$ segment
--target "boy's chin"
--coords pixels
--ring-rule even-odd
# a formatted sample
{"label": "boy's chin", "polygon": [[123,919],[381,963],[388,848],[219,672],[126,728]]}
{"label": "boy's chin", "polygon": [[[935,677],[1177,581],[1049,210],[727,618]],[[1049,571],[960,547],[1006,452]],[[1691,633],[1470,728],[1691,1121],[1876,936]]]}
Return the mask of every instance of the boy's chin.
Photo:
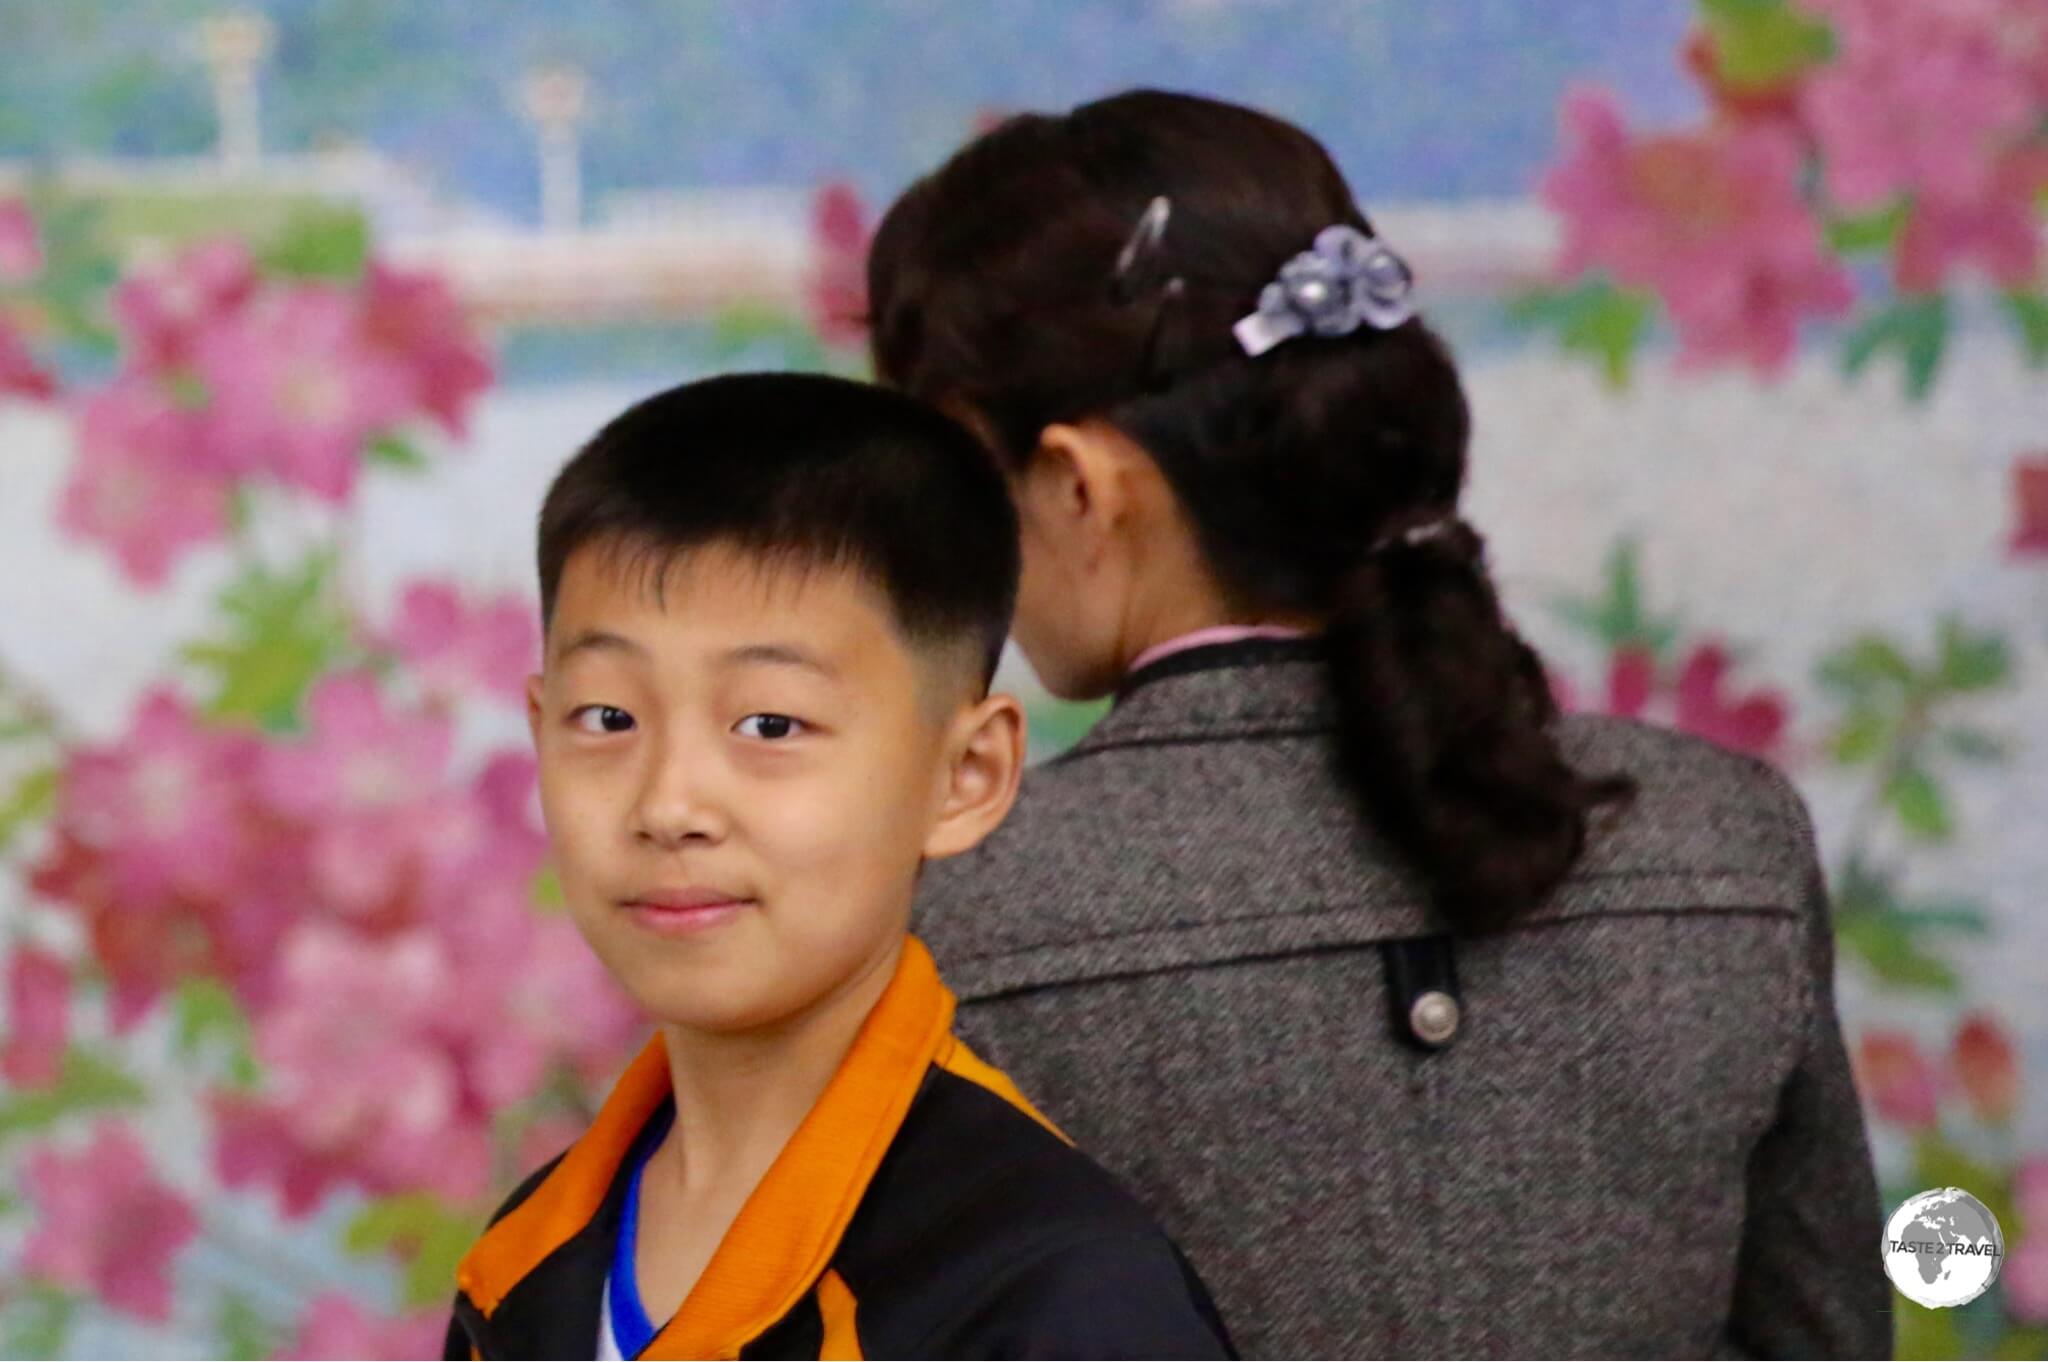
{"label": "boy's chin", "polygon": [[847,984],[851,972],[830,971],[815,977],[762,979],[762,972],[734,966],[723,969],[686,968],[674,971],[654,971],[626,985],[629,993],[652,1020],[706,1036],[733,1036],[770,1032],[813,1011]]}

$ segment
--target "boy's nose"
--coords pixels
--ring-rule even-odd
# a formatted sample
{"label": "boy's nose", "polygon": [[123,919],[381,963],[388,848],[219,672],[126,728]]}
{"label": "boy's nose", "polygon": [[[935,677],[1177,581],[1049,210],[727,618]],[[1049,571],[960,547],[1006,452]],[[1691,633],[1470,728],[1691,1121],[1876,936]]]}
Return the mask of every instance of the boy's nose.
{"label": "boy's nose", "polygon": [[722,801],[716,797],[716,767],[701,757],[677,753],[662,760],[645,782],[632,810],[632,831],[636,839],[670,847],[693,839],[715,841],[723,838],[728,824]]}

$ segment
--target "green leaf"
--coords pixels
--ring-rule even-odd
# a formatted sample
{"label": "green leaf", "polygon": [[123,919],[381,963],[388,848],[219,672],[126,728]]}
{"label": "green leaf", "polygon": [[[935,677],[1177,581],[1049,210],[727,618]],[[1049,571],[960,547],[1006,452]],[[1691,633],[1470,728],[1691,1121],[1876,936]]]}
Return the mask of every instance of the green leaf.
{"label": "green leaf", "polygon": [[1666,654],[1677,634],[1677,624],[1668,619],[1649,616],[1644,609],[1638,558],[1638,545],[1633,539],[1623,538],[1610,549],[1604,568],[1604,595],[1598,600],[1561,599],[1552,604],[1566,619],[1593,634],[1606,650],[1629,646],[1646,648],[1655,656]]}
{"label": "green leaf", "polygon": [[66,1053],[56,1083],[44,1088],[17,1090],[0,1097],[0,1141],[46,1128],[66,1116],[79,1112],[136,1105],[148,1096],[142,1084],[108,1060],[76,1047]]}
{"label": "green leaf", "polygon": [[26,826],[46,816],[54,809],[60,782],[59,769],[54,765],[47,765],[30,770],[17,779],[12,788],[0,797],[0,851],[4,851],[14,837]]}
{"label": "green leaf", "polygon": [[1885,914],[1838,915],[1836,922],[1838,947],[1844,956],[1860,960],[1880,982],[1897,988],[1954,994],[1959,984],[1951,966],[1922,949],[1900,920]]}
{"label": "green leaf", "polygon": [[1896,772],[1886,787],[1885,796],[1909,833],[1925,840],[1942,841],[1952,835],[1953,826],[1944,795],[1931,776],[1919,767],[1909,765]]}
{"label": "green leaf", "polygon": [[1521,326],[1556,331],[1564,350],[1586,354],[1598,361],[1608,385],[1619,390],[1627,385],[1633,359],[1653,314],[1654,301],[1647,293],[1619,290],[1603,279],[1593,278],[1564,290],[1538,290],[1523,294],[1509,304],[1509,321]]}
{"label": "green leaf", "polygon": [[1866,215],[1829,220],[1825,229],[1827,244],[1835,254],[1849,255],[1890,250],[1902,230],[1910,209],[1909,201],[1902,198],[1885,208]]}
{"label": "green leaf", "polygon": [[566,910],[566,898],[555,867],[551,864],[543,866],[534,878],[531,891],[532,901],[537,909],[546,913],[558,913]]}
{"label": "green leaf", "polygon": [[1916,936],[1925,932],[1938,932],[1982,937],[1990,934],[1989,917],[1981,906],[1965,902],[1902,906],[1896,910],[1897,919],[1905,930]]}
{"label": "green leaf", "polygon": [[74,1295],[44,1282],[32,1282],[10,1298],[5,1312],[6,1328],[0,1342],[0,1353],[15,1358],[45,1358],[59,1356],[66,1351],[66,1342],[77,1312],[78,1300]]}
{"label": "green leaf", "polygon": [[1824,657],[1817,667],[1816,674],[1821,683],[1854,699],[1864,699],[1876,691],[1909,689],[1916,681],[1916,671],[1897,646],[1882,636],[1871,634],[1861,636]]}
{"label": "green leaf", "polygon": [[1833,737],[1831,746],[1834,760],[1842,765],[1857,765],[1875,760],[1892,742],[1898,726],[1892,716],[1870,707],[1860,707],[1851,711]]}
{"label": "green leaf", "polygon": [[1844,369],[1851,378],[1859,374],[1878,353],[1896,350],[1901,356],[1908,397],[1919,402],[1930,390],[1947,343],[1950,324],[1948,304],[1944,294],[1908,296],[1872,314],[1848,336],[1844,352]]}
{"label": "green leaf", "polygon": [[1730,85],[1766,89],[1829,59],[1836,49],[1831,28],[1792,9],[1784,0],[1701,0],[1702,19],[1712,39],[1717,71]]}
{"label": "green leaf", "polygon": [[349,1222],[342,1237],[345,1249],[353,1254],[394,1253],[407,1259],[404,1275],[404,1305],[408,1310],[444,1301],[453,1288],[455,1269],[475,1238],[479,1228],[472,1217],[452,1210],[434,1194],[416,1192],[395,1194],[372,1201]]}
{"label": "green leaf", "polygon": [[1990,763],[2002,761],[2009,755],[2007,745],[2002,739],[1974,727],[1955,725],[1941,730],[1939,738],[1945,748],[1960,759],[1977,763]]}
{"label": "green leaf", "polygon": [[295,209],[269,243],[258,253],[261,264],[270,271],[299,277],[348,280],[359,277],[369,256],[370,234],[366,218],[356,209],[328,204],[305,204]]}
{"label": "green leaf", "polygon": [[271,1357],[285,1341],[279,1328],[265,1317],[245,1295],[231,1291],[222,1298],[217,1323],[217,1334],[223,1357],[242,1362],[252,1362]]}
{"label": "green leaf", "polygon": [[260,1075],[253,1054],[251,1024],[245,1012],[228,987],[216,978],[191,975],[179,981],[171,1004],[175,1042],[182,1056],[195,1060],[211,1049],[224,1052],[231,1081],[237,1088],[252,1088]]}
{"label": "green leaf", "polygon": [[2004,303],[2020,332],[2027,361],[2030,367],[2040,367],[2048,363],[2048,296],[2012,293],[2005,296]]}
{"label": "green leaf", "polygon": [[1995,687],[2006,679],[2010,670],[2009,652],[2005,640],[1997,634],[1987,633],[1973,635],[1953,616],[1945,616],[1940,623],[1940,657],[1937,673],[1942,684],[1955,691],[1974,691]]}
{"label": "green leaf", "polygon": [[428,459],[414,444],[395,434],[385,434],[370,442],[364,451],[367,462],[409,473],[426,471],[430,466]]}
{"label": "green leaf", "polygon": [[184,647],[181,656],[214,676],[214,693],[206,712],[217,720],[249,719],[273,731],[296,727],[300,702],[314,681],[349,650],[348,618],[331,598],[332,551],[321,551],[294,570],[276,572],[255,564],[224,589],[218,606],[228,622],[224,637]]}

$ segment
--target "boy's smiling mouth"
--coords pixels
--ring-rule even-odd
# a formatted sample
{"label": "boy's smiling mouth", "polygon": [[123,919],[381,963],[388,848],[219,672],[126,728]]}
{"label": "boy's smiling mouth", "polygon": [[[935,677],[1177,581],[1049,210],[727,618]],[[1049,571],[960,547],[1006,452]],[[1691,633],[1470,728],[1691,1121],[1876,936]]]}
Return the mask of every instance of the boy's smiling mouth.
{"label": "boy's smiling mouth", "polygon": [[649,889],[622,904],[637,923],[648,930],[664,935],[689,935],[722,925],[756,904],[755,900],[740,898],[728,892],[700,886]]}

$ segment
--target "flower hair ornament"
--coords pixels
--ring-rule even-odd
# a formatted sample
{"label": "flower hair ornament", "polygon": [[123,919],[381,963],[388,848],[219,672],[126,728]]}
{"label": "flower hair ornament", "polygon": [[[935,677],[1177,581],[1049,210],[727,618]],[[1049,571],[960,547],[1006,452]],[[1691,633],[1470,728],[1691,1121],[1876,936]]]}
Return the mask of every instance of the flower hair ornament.
{"label": "flower hair ornament", "polygon": [[1388,330],[1405,322],[1415,315],[1412,272],[1404,261],[1376,237],[1343,223],[1324,228],[1316,235],[1311,249],[1295,255],[1282,267],[1277,278],[1262,289],[1256,310],[1234,324],[1233,332],[1246,354],[1255,357],[1291,338],[1307,333],[1325,337],[1348,334],[1362,324]]}

